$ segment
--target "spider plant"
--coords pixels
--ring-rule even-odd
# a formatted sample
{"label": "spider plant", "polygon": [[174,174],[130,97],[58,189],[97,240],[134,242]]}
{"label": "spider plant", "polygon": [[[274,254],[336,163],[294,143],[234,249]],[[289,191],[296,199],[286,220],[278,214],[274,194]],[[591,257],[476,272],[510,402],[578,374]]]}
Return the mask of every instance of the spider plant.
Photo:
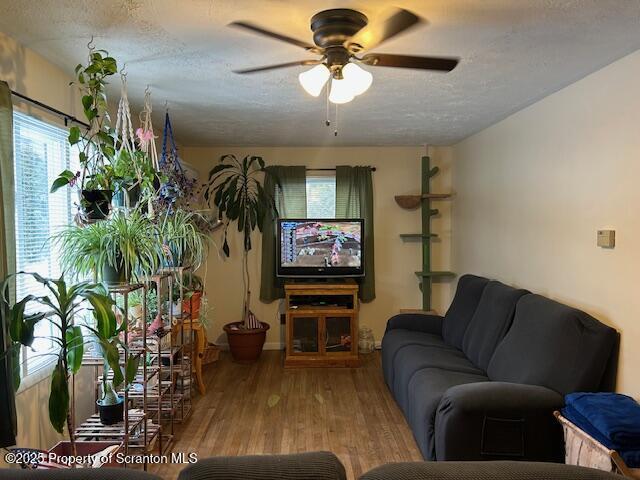
{"label": "spider plant", "polygon": [[134,209],[128,212],[121,210],[115,212],[109,219],[82,227],[70,225],[54,237],[61,247],[61,262],[64,269],[81,278],[91,277],[111,283],[123,283],[139,280],[144,277],[155,273],[158,269],[161,250],[156,227],[149,217],[138,209]]}
{"label": "spider plant", "polygon": [[204,263],[206,254],[207,238],[197,226],[198,213],[181,209],[176,209],[172,211],[167,210],[161,214],[158,220],[158,229],[161,241],[165,264],[172,267],[181,266],[191,266],[195,270]]}

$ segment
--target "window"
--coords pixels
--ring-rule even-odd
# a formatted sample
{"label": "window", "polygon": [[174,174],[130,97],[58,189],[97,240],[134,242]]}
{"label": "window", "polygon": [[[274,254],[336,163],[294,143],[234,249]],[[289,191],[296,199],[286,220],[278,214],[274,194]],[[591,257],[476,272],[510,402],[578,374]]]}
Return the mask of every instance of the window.
{"label": "window", "polygon": [[336,184],[335,174],[330,175],[321,175],[311,176],[307,175],[306,184],[307,218],[335,218],[335,212]]}
{"label": "window", "polygon": [[[48,238],[73,220],[73,209],[72,190],[67,188],[61,189],[54,194],[49,193],[50,186],[59,172],[65,169],[77,171],[79,167],[77,152],[72,153],[67,141],[68,131],[19,112],[14,112],[14,146],[16,265],[17,271],[36,272],[46,277],[55,278],[60,276],[59,254]],[[35,329],[34,351],[25,347],[23,351],[23,377],[33,373],[49,363],[53,357],[46,354],[52,352],[56,345],[40,337],[51,334],[51,324],[42,320]],[[20,299],[29,294],[39,295],[45,293],[43,287],[28,276],[19,276],[16,282],[16,298]]]}

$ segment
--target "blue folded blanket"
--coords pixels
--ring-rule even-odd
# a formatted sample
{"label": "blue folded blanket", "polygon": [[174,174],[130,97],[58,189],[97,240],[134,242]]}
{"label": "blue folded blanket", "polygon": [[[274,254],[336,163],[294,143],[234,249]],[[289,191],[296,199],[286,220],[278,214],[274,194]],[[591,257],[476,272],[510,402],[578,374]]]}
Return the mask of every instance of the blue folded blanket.
{"label": "blue folded blanket", "polygon": [[640,404],[629,396],[612,393],[573,393],[565,396],[565,404],[571,407],[591,424],[606,438],[614,444],[627,449],[640,449]]}
{"label": "blue folded blanket", "polygon": [[575,393],[565,396],[566,405],[562,410],[563,416],[608,448],[617,451],[629,467],[634,468],[640,467],[640,405],[631,398],[623,395],[606,393]]}

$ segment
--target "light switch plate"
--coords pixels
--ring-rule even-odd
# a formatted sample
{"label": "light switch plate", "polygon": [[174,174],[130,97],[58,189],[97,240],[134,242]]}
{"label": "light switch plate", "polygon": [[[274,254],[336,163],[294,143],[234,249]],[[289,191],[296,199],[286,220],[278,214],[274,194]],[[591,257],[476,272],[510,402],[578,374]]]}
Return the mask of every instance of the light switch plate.
{"label": "light switch plate", "polygon": [[615,248],[615,230],[597,230],[597,246],[605,248]]}

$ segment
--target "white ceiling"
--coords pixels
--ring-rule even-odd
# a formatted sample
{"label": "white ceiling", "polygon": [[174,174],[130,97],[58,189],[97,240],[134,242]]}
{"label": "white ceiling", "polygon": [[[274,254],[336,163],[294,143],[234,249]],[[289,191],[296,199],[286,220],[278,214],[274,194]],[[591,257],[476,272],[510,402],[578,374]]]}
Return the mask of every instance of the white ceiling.
{"label": "white ceiling", "polygon": [[[178,141],[186,145],[392,145],[453,144],[640,47],[640,0],[421,0],[389,2],[378,0],[99,0],[0,0],[0,29],[69,71],[86,57],[86,42],[95,34],[97,47],[106,49],[122,63],[126,62],[131,103],[140,106],[146,84],[152,87],[158,123],[167,99]],[[461,64],[450,74],[370,67],[375,81],[368,92],[339,110],[340,133],[337,138],[324,124],[325,100],[308,96],[297,83],[298,68],[244,76],[233,74],[230,69],[311,58],[310,54],[296,47],[226,27],[232,20],[247,20],[310,42],[309,18],[320,9],[340,7],[356,8],[373,19],[391,4],[406,8],[429,20],[430,24],[391,40],[375,51],[394,53],[460,56]]]}

